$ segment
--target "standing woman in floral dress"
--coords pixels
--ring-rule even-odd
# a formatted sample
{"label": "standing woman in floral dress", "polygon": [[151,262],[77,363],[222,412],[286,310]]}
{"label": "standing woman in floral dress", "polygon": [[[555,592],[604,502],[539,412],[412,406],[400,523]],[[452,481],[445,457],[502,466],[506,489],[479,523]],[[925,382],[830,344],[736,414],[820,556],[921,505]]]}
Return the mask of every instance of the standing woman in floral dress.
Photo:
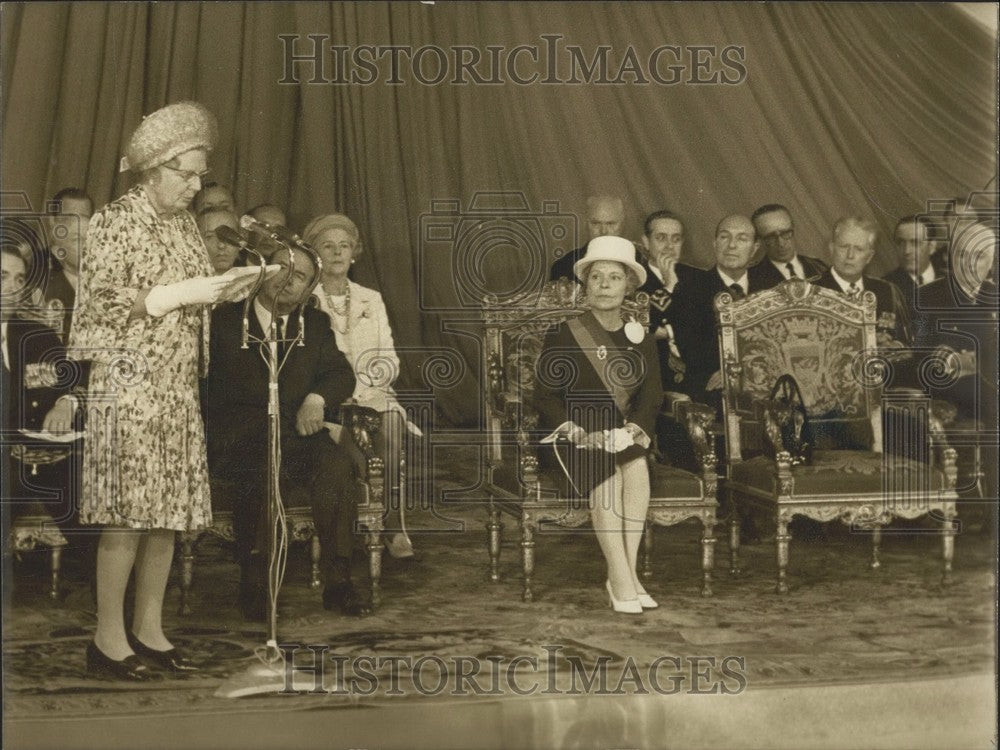
{"label": "standing woman in floral dress", "polygon": [[[169,642],[162,629],[163,601],[173,555],[175,531],[204,528],[212,522],[203,425],[199,405],[199,377],[207,366],[208,312],[230,278],[214,275],[193,217],[186,210],[206,172],[206,160],[215,143],[218,131],[214,116],[199,103],[183,102],[164,107],[143,119],[130,138],[121,167],[137,174],[139,184],[92,216],[69,345],[74,358],[92,361],[88,390],[81,522],[102,525],[97,564],[97,630],[85,656],[89,673],[137,682],[158,677],[158,670],[182,672],[196,668]],[[124,595],[133,568],[135,572],[135,608],[130,631],[124,624]]]}

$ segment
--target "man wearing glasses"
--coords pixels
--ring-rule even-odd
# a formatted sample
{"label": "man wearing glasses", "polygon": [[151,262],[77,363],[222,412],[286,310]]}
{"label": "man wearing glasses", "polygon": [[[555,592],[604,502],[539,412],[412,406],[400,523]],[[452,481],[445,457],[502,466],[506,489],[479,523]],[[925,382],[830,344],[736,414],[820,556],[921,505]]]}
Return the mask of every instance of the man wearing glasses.
{"label": "man wearing glasses", "polygon": [[756,292],[769,289],[792,277],[812,280],[824,273],[827,269],[827,265],[818,259],[799,255],[796,250],[792,218],[787,208],[779,204],[768,204],[758,208],[751,217],[757,236],[766,251],[766,257],[756,265],[749,269],[751,285]]}

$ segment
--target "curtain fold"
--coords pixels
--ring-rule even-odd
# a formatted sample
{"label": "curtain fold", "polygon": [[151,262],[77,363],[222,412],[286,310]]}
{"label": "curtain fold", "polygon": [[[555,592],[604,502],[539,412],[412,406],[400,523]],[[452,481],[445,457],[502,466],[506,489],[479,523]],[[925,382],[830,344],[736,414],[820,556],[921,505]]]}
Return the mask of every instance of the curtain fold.
{"label": "curtain fold", "polygon": [[[475,297],[485,289],[509,291],[542,281],[552,257],[557,224],[582,244],[587,228],[575,219],[587,194],[620,193],[628,205],[627,236],[639,239],[643,215],[666,206],[686,217],[688,261],[708,266],[713,228],[722,216],[774,201],[790,205],[802,251],[824,257],[833,220],[850,213],[870,215],[882,229],[873,271],[887,271],[894,263],[889,236],[897,216],[920,210],[926,202],[984,189],[996,172],[996,41],[956,9],[944,4],[502,3],[157,3],[6,3],[2,8],[2,176],[4,193],[22,191],[37,210],[56,189],[71,184],[87,188],[100,206],[131,186],[117,168],[126,140],[143,115],[169,102],[194,97],[219,117],[220,143],[211,160],[212,178],[231,187],[241,208],[268,201],[284,205],[296,230],[318,213],[345,212],[359,223],[365,247],[353,277],[383,292],[403,362],[402,389],[426,387],[427,357],[449,352],[464,362],[467,374],[456,383],[435,386],[440,415],[449,422],[473,425],[479,417],[480,352],[476,338],[448,331],[474,331]],[[298,82],[286,82],[284,35],[294,35],[300,55],[309,49],[309,35],[324,35],[324,46],[403,45],[477,49],[486,70],[490,46],[534,48],[543,62],[520,56],[520,72],[545,72],[546,35],[559,35],[561,83],[518,85],[502,69],[505,83],[453,84],[454,67],[443,82],[424,86],[404,67],[404,84],[388,84],[387,57],[371,85],[311,82],[311,64],[299,63]],[[587,62],[606,44],[615,68],[629,47],[642,63],[660,45],[740,47],[748,77],[734,85],[569,83],[569,45],[578,45]],[[506,191],[508,221],[500,221],[486,194]],[[322,78],[335,77],[334,52],[324,50]],[[455,230],[451,242],[427,237],[443,226]],[[422,73],[433,78],[437,58],[427,52]]]}

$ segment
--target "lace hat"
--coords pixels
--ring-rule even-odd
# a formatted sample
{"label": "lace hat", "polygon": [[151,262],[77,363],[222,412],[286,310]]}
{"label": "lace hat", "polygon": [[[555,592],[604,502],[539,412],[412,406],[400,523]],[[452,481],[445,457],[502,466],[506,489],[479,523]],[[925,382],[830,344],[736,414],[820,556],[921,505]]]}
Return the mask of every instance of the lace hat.
{"label": "lace hat", "polygon": [[214,147],[218,136],[218,128],[215,116],[201,104],[190,100],[165,106],[145,117],[132,134],[120,163],[120,171],[130,170],[138,172],[163,164],[178,155],[195,148],[203,148],[210,152]]}

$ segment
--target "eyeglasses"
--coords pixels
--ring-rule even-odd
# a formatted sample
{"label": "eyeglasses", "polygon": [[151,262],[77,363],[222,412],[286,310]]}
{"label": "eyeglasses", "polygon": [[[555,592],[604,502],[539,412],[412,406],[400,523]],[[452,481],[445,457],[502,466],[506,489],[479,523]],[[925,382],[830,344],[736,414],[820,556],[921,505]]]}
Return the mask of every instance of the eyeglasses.
{"label": "eyeglasses", "polygon": [[200,180],[205,178],[209,173],[208,169],[198,172],[188,170],[184,170],[164,163],[163,166],[179,175],[184,181],[189,182],[196,178]]}
{"label": "eyeglasses", "polygon": [[781,231],[776,231],[762,237],[762,241],[770,243],[780,239],[780,240],[785,241],[790,240],[794,234],[794,228],[789,228]]}

